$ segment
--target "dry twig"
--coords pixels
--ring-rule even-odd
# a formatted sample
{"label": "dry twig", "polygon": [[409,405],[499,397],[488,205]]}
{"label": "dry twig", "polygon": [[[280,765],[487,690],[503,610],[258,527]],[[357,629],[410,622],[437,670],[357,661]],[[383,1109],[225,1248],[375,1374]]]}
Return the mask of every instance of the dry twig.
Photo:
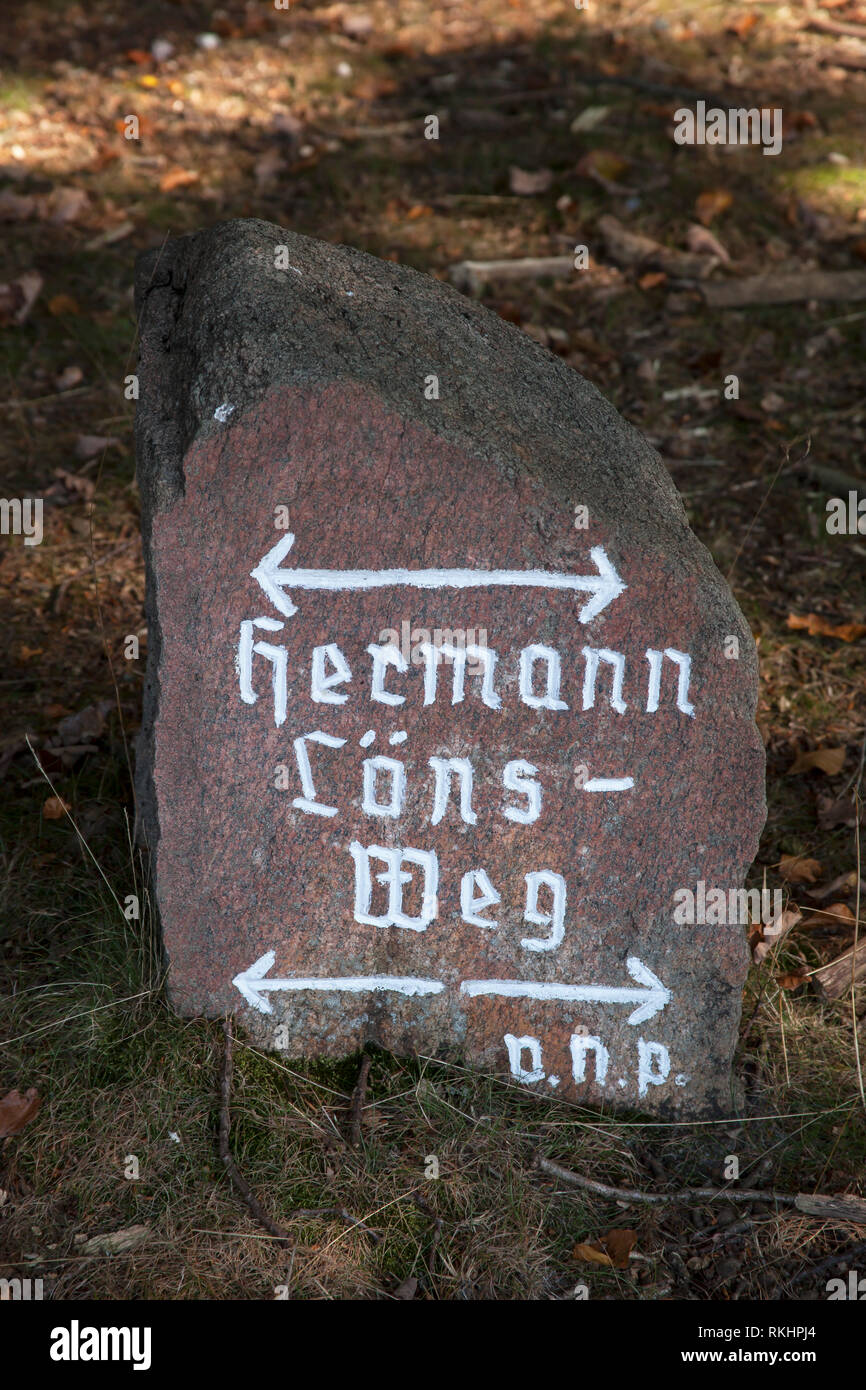
{"label": "dry twig", "polygon": [[772,1296],[773,1301],[786,1297],[785,1289],[799,1284],[810,1278],[816,1279],[833,1268],[845,1263],[850,1263],[862,1254],[866,1253],[866,1241],[856,1245],[831,1256],[814,1266],[808,1267],[788,1281],[786,1286],[781,1284],[776,1288]]}
{"label": "dry twig", "polygon": [[700,290],[709,308],[738,308],[758,305],[818,301],[839,301],[844,303],[866,299],[866,272],[858,270],[832,272],[815,270],[795,273],[779,273],[751,276],[740,279],[701,284]]}
{"label": "dry twig", "polygon": [[793,1207],[802,1213],[825,1220],[834,1219],[866,1224],[866,1200],[847,1196],[838,1197],[800,1193],[792,1194],[771,1190],[724,1188],[686,1188],[667,1193],[649,1193],[634,1189],[622,1189],[587,1178],[540,1156],[536,1156],[533,1166],[550,1176],[598,1195],[621,1201],[655,1204],[671,1203],[688,1204],[702,1201],[721,1200],[737,1203],[748,1202],[761,1202]]}
{"label": "dry twig", "polygon": [[[225,1046],[221,1091],[221,1103],[219,1133],[219,1153],[224,1166],[232,1182],[257,1221],[283,1245],[293,1247],[293,1237],[272,1219],[258,1200],[238,1168],[231,1154],[229,1146],[230,1126],[230,1108],[233,1065],[233,1040],[231,1016],[227,1016],[223,1023]],[[324,1206],[313,1208],[295,1208],[290,1215],[294,1219],[309,1219],[328,1216],[336,1217],[370,1235],[376,1240],[380,1240],[380,1233],[375,1231],[342,1207],[334,1206]]]}
{"label": "dry twig", "polygon": [[222,1023],[225,1041],[224,1060],[221,1085],[221,1104],[219,1130],[219,1151],[221,1160],[232,1182],[256,1219],[269,1233],[275,1236],[286,1246],[293,1244],[290,1235],[272,1220],[254,1194],[238,1168],[230,1152],[229,1144],[230,1130],[230,1108],[233,1066],[233,1037],[231,1016],[227,1016]]}
{"label": "dry twig", "polygon": [[371,1058],[369,1053],[365,1053],[362,1058],[358,1076],[351,1103],[351,1112],[349,1136],[349,1142],[352,1148],[360,1147],[361,1139],[362,1113],[367,1090],[368,1079],[371,1066]]}

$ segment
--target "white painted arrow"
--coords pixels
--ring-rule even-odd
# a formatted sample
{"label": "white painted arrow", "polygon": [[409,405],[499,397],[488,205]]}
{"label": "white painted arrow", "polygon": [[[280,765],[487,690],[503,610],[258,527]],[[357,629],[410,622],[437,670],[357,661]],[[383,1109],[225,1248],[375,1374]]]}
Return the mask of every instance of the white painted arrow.
{"label": "white painted arrow", "polygon": [[581,624],[589,622],[627,588],[601,546],[594,546],[589,552],[599,574],[582,576],[538,570],[424,569],[351,570],[291,569],[281,567],[281,563],[294,543],[295,536],[288,532],[265,556],[251,574],[277,609],[286,616],[291,616],[298,610],[283,590],[292,589],[352,591],[392,586],[407,586],[425,589],[486,587],[490,586],[535,587],[589,592],[592,596],[578,614]]}
{"label": "white painted arrow", "polygon": [[[558,1001],[639,1004],[626,1021],[631,1025],[644,1022],[662,1010],[672,998],[671,993],[637,957],[629,957],[626,963],[629,974],[640,988],[590,985],[577,985],[517,980],[468,980],[461,983],[460,992],[470,997],[488,995]],[[264,995],[271,991],[332,991],[356,993],[392,991],[408,996],[440,994],[446,986],[442,982],[424,978],[381,975],[334,977],[266,977],[275,962],[275,951],[267,952],[245,971],[234,976],[233,983],[251,1006],[264,1013],[272,1013],[273,1009]]]}
{"label": "white painted arrow", "polygon": [[636,1003],[640,1006],[632,1012],[627,1021],[631,1026],[644,1022],[663,1009],[671,999],[671,993],[652,972],[635,956],[627,958],[627,968],[632,979],[645,988],[579,985],[516,980],[468,980],[461,983],[460,992],[471,997],[486,995],[574,1002]]}
{"label": "white painted arrow", "polygon": [[271,950],[262,955],[251,967],[235,976],[232,981],[249,1004],[260,1012],[270,1014],[274,1010],[263,994],[267,991],[338,991],[354,993],[393,991],[409,996],[439,994],[445,987],[440,981],[412,977],[378,975],[370,976],[265,978],[275,962],[275,952]]}

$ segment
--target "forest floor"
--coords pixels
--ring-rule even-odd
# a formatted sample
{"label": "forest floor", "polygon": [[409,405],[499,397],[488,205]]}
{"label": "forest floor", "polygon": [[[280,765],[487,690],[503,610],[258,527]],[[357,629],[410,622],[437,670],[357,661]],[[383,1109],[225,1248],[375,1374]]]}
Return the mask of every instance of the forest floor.
{"label": "forest floor", "polygon": [[[542,0],[253,4],[21,2],[4,15],[0,80],[0,340],[2,493],[45,499],[44,543],[0,540],[3,666],[0,964],[4,979],[0,1091],[36,1089],[41,1105],[0,1144],[0,1274],[43,1277],[54,1298],[295,1298],[496,1299],[654,1299],[825,1298],[824,1262],[864,1242],[864,1226],[762,1202],[639,1205],[571,1188],[533,1166],[536,1153],[605,1184],[656,1191],[691,1185],[724,1187],[738,1158],[740,1187],[866,1196],[866,991],[827,999],[814,972],[853,946],[858,929],[859,806],[866,741],[866,536],[828,531],[828,499],[864,495],[866,302],[828,300],[711,310],[697,280],[646,262],[630,266],[598,225],[606,215],[673,252],[718,256],[711,284],[767,272],[866,271],[866,4],[798,5]],[[728,579],[757,639],[762,670],[759,721],[767,749],[769,818],[749,884],[783,889],[791,928],[749,972],[737,1069],[745,1104],[737,1122],[685,1126],[577,1108],[435,1059],[373,1055],[358,1147],[349,1142],[350,1103],[360,1061],[298,1062],[235,1042],[232,1156],[272,1219],[293,1234],[289,1249],[258,1224],[227,1177],[217,1151],[223,1035],[219,1022],[177,1019],[166,1005],[144,866],[131,846],[131,748],[140,718],[144,660],[123,659],[130,633],[147,649],[128,376],[136,367],[131,281],[135,254],[167,238],[228,217],[260,217],[446,278],[458,261],[565,255],[586,244],[590,267],[578,275],[483,285],[482,301],[565,358],[657,446],[681,491],[692,526]],[[776,157],[753,147],[677,146],[672,137],[675,109],[696,100],[784,110],[784,144]],[[365,1224],[296,1212],[340,1206]],[[438,141],[422,136],[428,114],[440,118]],[[130,893],[143,904],[138,921],[123,916]]]}

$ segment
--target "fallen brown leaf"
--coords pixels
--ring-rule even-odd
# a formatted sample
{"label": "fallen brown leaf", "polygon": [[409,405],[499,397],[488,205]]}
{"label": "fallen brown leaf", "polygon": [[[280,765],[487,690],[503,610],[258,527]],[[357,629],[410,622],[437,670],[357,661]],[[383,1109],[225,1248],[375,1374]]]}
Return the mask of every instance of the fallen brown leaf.
{"label": "fallen brown leaf", "polygon": [[587,1243],[579,1243],[573,1248],[572,1255],[574,1259],[597,1264],[607,1267],[614,1267],[614,1262],[610,1255],[595,1244]]}
{"label": "fallen brown leaf", "polygon": [[45,802],[42,809],[42,814],[43,818],[51,820],[60,820],[72,807],[58,796],[50,796]]}
{"label": "fallen brown leaf", "polygon": [[628,1267],[630,1253],[637,1241],[637,1232],[629,1228],[612,1228],[600,1238],[600,1243],[611,1258],[615,1268],[624,1269]]}
{"label": "fallen brown leaf", "polygon": [[801,969],[789,972],[776,977],[776,981],[780,988],[788,991],[797,989],[803,984],[810,972],[804,967]]}
{"label": "fallen brown leaf", "polygon": [[801,133],[804,129],[815,129],[818,125],[818,120],[814,113],[808,110],[785,111],[783,121],[785,135],[792,129]]}
{"label": "fallen brown leaf", "polygon": [[380,78],[373,76],[364,76],[351,87],[351,95],[359,101],[376,101],[385,96],[392,95],[397,89],[397,82],[390,78]]}
{"label": "fallen brown leaf", "polygon": [[841,771],[845,761],[847,749],[843,746],[839,747],[819,749],[808,752],[799,752],[787,775],[792,775],[812,770],[817,768],[828,775],[835,776]]}
{"label": "fallen brown leaf", "polygon": [[695,204],[695,214],[701,224],[708,227],[716,216],[727,210],[733,203],[733,195],[726,189],[713,189],[702,192],[698,197]]}
{"label": "fallen brown leaf", "polygon": [[856,922],[856,916],[847,905],[841,902],[832,904],[828,908],[813,912],[807,917],[803,919],[802,926],[809,929],[846,930],[854,926]]}
{"label": "fallen brown leaf", "polygon": [[104,143],[99,149],[89,167],[89,172],[99,172],[110,164],[119,160],[121,155],[118,149]]}
{"label": "fallen brown leaf", "polygon": [[0,1099],[0,1138],[6,1138],[20,1131],[38,1112],[41,1102],[36,1088],[30,1088],[22,1094],[18,1089],[13,1089]]}
{"label": "fallen brown leaf", "polygon": [[185,169],[179,166],[174,166],[165,173],[160,180],[159,188],[163,192],[168,192],[193,185],[200,180],[200,175],[197,171]]}
{"label": "fallen brown leaf", "polygon": [[726,32],[733,33],[742,40],[746,38],[758,23],[759,17],[753,10],[739,16],[728,22],[726,26]]}
{"label": "fallen brown leaf", "polygon": [[851,623],[835,625],[817,614],[798,615],[790,613],[787,620],[787,625],[790,629],[799,630],[806,630],[812,637],[817,635],[837,638],[846,642],[852,642],[866,635],[866,624]]}
{"label": "fallen brown leaf", "polygon": [[588,152],[582,156],[576,167],[577,173],[582,176],[592,178],[603,183],[616,183],[627,171],[629,167],[629,162],[616,152],[602,149],[597,149]]}
{"label": "fallen brown leaf", "polygon": [[639,277],[638,284],[641,289],[645,291],[655,288],[665,283],[668,278],[666,273],[662,271],[648,271]]}
{"label": "fallen brown leaf", "polygon": [[46,306],[50,314],[55,317],[66,315],[77,315],[80,311],[78,303],[71,295],[60,293],[48,300]]}
{"label": "fallen brown leaf", "polygon": [[798,883],[814,883],[821,877],[822,867],[818,860],[801,856],[783,856],[778,865],[779,873],[786,881]]}
{"label": "fallen brown leaf", "polygon": [[779,941],[796,925],[801,921],[802,914],[795,908],[783,909],[781,914],[765,925],[761,923],[754,924],[755,929],[750,935],[749,942],[754,962],[759,965]]}

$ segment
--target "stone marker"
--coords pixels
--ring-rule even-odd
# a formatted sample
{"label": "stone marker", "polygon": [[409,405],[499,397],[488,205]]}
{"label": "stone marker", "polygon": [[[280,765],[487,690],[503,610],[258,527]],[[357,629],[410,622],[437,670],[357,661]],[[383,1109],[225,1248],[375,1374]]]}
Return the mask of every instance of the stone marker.
{"label": "stone marker", "polygon": [[[394,1051],[461,1058],[553,1095],[686,1117],[725,1112],[748,953],[737,892],[764,825],[763,747],[754,723],[757,657],[747,625],[705,549],[690,532],[675,487],[654,451],[585,380],[516,329],[428,276],[255,221],[233,221],[143,256],[136,283],[142,337],[137,442],[148,575],[149,654],[138,776],[139,833],[152,850],[173,1002],[182,1015],[237,1013],[260,1044],[298,1054],[344,1055],[372,1039]],[[709,924],[681,922],[689,898],[717,905]]]}

